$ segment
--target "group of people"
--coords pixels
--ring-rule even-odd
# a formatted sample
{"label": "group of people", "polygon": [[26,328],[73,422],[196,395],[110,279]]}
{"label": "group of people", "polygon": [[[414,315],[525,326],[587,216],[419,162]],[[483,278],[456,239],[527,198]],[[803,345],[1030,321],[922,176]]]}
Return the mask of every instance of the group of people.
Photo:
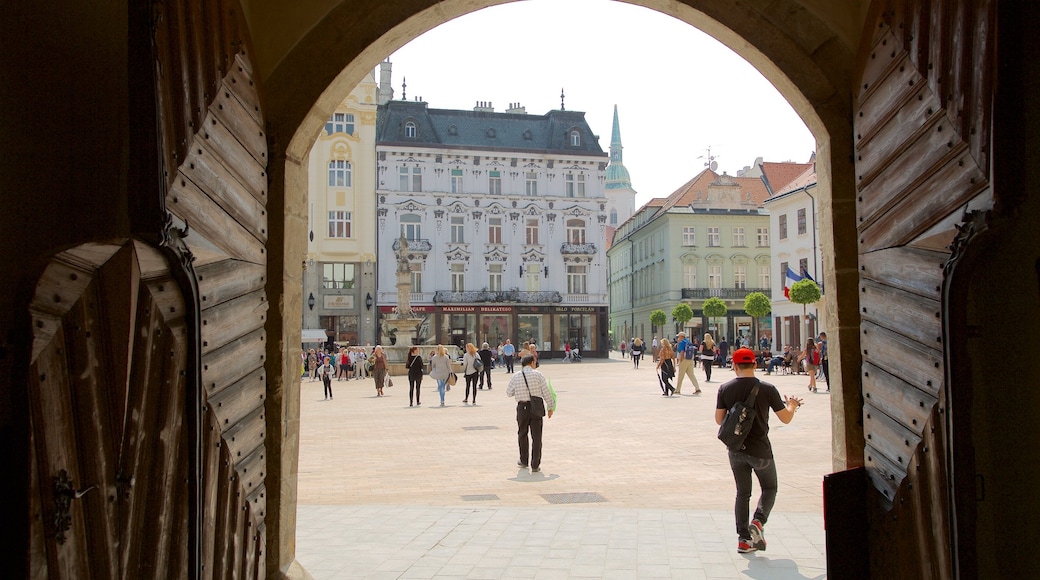
{"label": "group of people", "polygon": [[324,400],[333,399],[332,380],[333,376],[338,381],[355,379],[360,380],[372,376],[375,380],[377,396],[383,396],[383,388],[388,381],[386,356],[381,346],[377,345],[369,353],[365,347],[355,346],[342,346],[336,353],[329,349],[317,350],[312,348],[301,352],[301,359],[303,367],[303,376],[309,376],[312,383],[320,379],[324,385]]}
{"label": "group of people", "polygon": [[764,361],[767,375],[771,374],[778,368],[789,368],[798,373],[804,372],[809,377],[808,390],[812,392],[818,392],[817,379],[822,377],[827,384],[827,391],[829,391],[829,364],[826,332],[821,332],[816,340],[809,338],[802,349],[792,345],[785,346],[781,354],[774,355],[768,351],[764,351],[760,356]]}

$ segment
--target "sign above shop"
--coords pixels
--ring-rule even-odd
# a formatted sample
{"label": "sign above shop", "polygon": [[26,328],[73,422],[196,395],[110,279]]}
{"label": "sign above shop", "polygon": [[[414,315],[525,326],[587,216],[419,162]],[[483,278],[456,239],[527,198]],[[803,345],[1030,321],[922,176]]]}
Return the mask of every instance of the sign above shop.
{"label": "sign above shop", "polygon": [[354,295],[324,295],[323,305],[325,309],[354,309]]}

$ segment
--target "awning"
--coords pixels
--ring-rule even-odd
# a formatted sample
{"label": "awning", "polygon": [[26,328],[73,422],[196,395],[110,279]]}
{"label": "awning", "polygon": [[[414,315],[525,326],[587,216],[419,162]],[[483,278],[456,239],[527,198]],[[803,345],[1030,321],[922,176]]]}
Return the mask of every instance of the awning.
{"label": "awning", "polygon": [[324,343],[329,339],[325,329],[302,329],[302,343]]}

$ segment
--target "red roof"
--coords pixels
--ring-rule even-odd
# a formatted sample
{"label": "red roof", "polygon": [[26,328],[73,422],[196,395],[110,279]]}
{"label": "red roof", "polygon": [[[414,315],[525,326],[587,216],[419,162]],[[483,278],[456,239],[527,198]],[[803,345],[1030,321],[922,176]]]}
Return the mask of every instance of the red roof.
{"label": "red roof", "polygon": [[804,163],[782,162],[778,163],[774,162],[764,162],[760,164],[763,176],[762,179],[765,183],[769,192],[774,195],[779,192],[785,190],[789,184],[804,173],[807,169],[811,169],[814,166],[814,162]]}

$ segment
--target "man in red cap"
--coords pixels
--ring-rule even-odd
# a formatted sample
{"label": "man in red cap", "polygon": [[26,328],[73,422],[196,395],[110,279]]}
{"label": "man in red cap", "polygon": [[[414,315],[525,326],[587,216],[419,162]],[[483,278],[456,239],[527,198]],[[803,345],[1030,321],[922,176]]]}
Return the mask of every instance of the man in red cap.
{"label": "man in red cap", "polygon": [[[718,393],[715,417],[717,424],[722,425],[728,411],[737,401],[746,402],[756,384],[759,389],[752,406],[756,412],[752,427],[740,451],[729,451],[729,460],[737,489],[734,511],[738,536],[738,552],[743,553],[767,549],[763,530],[775,501],[778,487],[777,474],[768,433],[769,409],[773,410],[782,423],[790,423],[802,401],[795,398],[782,398],[775,386],[755,378],[756,354],[748,348],[740,348],[733,352],[732,361],[736,377],[721,386]],[[749,505],[752,489],[752,470],[758,479],[761,493],[753,521],[749,522]]]}

